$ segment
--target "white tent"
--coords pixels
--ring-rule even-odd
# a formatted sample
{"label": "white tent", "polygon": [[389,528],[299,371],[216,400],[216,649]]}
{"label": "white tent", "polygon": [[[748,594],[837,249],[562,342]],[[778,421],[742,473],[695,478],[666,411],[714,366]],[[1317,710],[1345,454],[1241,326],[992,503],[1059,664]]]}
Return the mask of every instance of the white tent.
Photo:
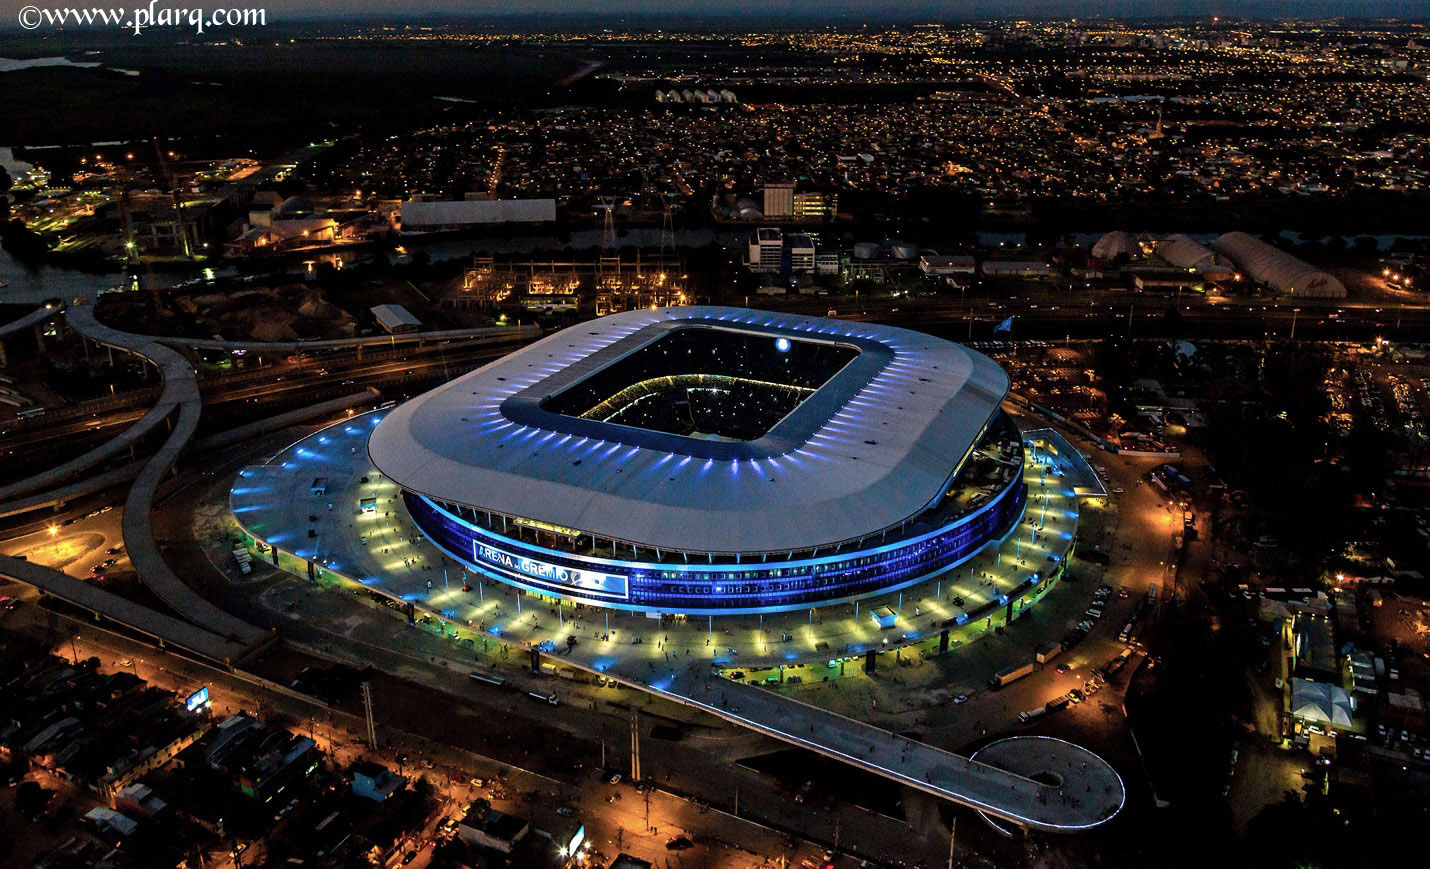
{"label": "white tent", "polygon": [[1219,237],[1213,244],[1215,250],[1232,260],[1243,273],[1279,292],[1305,297],[1330,298],[1346,298],[1346,287],[1335,277],[1318,269],[1293,255],[1242,232],[1232,232]]}
{"label": "white tent", "polygon": [[1352,727],[1352,703],[1347,693],[1338,686],[1293,677],[1292,690],[1291,714],[1296,717],[1340,727]]}
{"label": "white tent", "polygon": [[1091,252],[1094,258],[1110,261],[1124,254],[1130,259],[1140,258],[1142,251],[1130,234],[1124,231],[1113,231],[1102,236],[1093,246]]}

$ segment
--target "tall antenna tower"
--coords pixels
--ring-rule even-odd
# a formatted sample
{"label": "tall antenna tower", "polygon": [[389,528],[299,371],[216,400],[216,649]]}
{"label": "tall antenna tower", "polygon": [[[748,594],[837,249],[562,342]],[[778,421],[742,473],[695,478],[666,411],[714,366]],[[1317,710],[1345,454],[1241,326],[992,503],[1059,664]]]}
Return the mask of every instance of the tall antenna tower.
{"label": "tall antenna tower", "polygon": [[673,215],[672,204],[668,198],[663,204],[663,220],[660,241],[660,253],[661,269],[666,268],[668,256],[674,253],[675,243],[673,228]]}
{"label": "tall antenna tower", "polygon": [[369,745],[371,749],[376,750],[376,741],[373,708],[372,687],[370,682],[364,681],[362,685],[362,696],[366,719]]}
{"label": "tall antenna tower", "polygon": [[613,198],[604,198],[601,202],[601,206],[605,211],[600,245],[603,256],[609,255],[616,247],[616,238],[613,219],[615,203]]}

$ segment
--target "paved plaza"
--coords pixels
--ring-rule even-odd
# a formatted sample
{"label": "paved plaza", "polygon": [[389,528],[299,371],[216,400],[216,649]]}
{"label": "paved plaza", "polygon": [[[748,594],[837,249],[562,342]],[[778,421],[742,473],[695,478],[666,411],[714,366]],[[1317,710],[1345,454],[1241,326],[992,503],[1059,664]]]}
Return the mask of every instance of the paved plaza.
{"label": "paved plaza", "polygon": [[[1095,784],[1099,799],[1062,797],[1050,785],[952,754],[728,678],[746,670],[843,660],[851,666],[869,650],[934,654],[941,631],[950,631],[950,653],[1058,590],[1057,582],[1042,582],[1016,601],[1008,598],[1031,577],[1054,574],[1072,545],[1079,517],[1071,457],[1034,447],[1026,452],[1025,478],[1030,489],[1025,515],[1007,536],[963,564],[902,591],[795,612],[719,617],[652,616],[556,601],[477,576],[439,553],[409,521],[397,487],[371,467],[365,441],[385,411],[376,411],[331,426],[240,472],[230,495],[232,514],[253,537],[275,547],[258,555],[299,576],[411,605],[419,627],[446,635],[457,645],[485,648],[499,642],[544,652],[546,659],[594,672],[705,710],[723,718],[1021,824],[1060,831],[1094,826],[1116,814],[1126,794],[1111,767],[1089,752],[1066,743],[1067,761],[1089,771],[1080,792]],[[894,614],[892,626],[882,628],[871,612],[885,606]]]}

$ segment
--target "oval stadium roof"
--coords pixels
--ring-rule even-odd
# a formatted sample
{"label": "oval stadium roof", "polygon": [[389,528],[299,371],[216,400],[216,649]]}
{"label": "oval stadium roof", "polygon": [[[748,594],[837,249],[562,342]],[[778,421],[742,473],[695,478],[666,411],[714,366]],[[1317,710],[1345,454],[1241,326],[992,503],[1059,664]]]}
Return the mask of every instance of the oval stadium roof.
{"label": "oval stadium roof", "polygon": [[[389,413],[369,439],[369,454],[377,468],[402,487],[431,497],[655,548],[692,552],[745,553],[796,550],[865,537],[913,518],[937,500],[1000,406],[1009,384],[1006,373],[990,359],[951,342],[893,327],[729,308],[687,307],[621,313],[570,327],[403,404]],[[853,345],[860,354],[759,439],[730,444],[549,413],[541,401],[685,325]]]}

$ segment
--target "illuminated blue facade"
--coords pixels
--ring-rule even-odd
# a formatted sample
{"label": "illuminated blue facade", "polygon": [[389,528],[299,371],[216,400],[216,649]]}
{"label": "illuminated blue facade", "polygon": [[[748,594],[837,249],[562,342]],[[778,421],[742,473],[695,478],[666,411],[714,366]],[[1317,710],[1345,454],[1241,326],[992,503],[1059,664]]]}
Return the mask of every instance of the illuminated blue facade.
{"label": "illuminated blue facade", "polygon": [[794,560],[777,560],[773,555],[711,564],[675,562],[652,563],[595,557],[533,545],[479,526],[478,511],[404,491],[407,510],[421,531],[446,554],[479,573],[528,590],[618,609],[703,615],[767,612],[806,608],[902,588],[968,560],[989,542],[1004,538],[1021,517],[1027,498],[1021,468],[990,501],[944,526],[868,548]]}

